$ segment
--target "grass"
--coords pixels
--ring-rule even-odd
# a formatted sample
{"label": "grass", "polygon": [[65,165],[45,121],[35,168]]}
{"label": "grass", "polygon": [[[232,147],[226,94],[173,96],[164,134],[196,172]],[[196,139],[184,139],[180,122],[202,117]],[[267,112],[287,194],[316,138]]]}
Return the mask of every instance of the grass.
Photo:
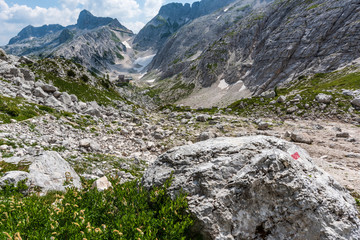
{"label": "grass", "polygon": [[[141,177],[143,172],[146,165],[145,161],[140,161],[140,163],[136,163],[131,159],[120,158],[112,155],[102,154],[89,154],[85,157],[86,161],[72,161],[70,158],[69,161],[70,163],[71,161],[75,171],[79,173],[85,173],[91,169],[93,168],[93,164],[97,165],[99,164],[103,164],[105,161],[107,165],[111,165],[111,169],[115,169],[129,173],[135,177]],[[128,167],[123,167],[126,166]]]}
{"label": "grass", "polygon": [[[55,60],[49,59],[43,59],[38,61],[38,65],[29,65],[28,67],[42,79],[46,82],[50,83],[57,87],[61,92],[65,92],[76,95],[80,101],[87,102],[95,101],[101,105],[110,105],[115,100],[125,101],[129,104],[132,104],[119,95],[119,93],[115,89],[115,87],[109,80],[104,77],[102,78],[98,77],[96,73],[91,72],[93,77],[96,78],[96,83],[90,84],[90,78],[84,73],[85,69],[80,65],[73,63],[72,61],[59,59]],[[64,68],[67,74],[65,78],[61,77],[57,69]],[[75,66],[78,70],[83,72],[78,78],[76,69],[72,70]]]}
{"label": "grass", "polygon": [[54,109],[44,106],[26,102],[24,99],[20,98],[13,98],[2,96],[0,96],[0,121],[2,121],[2,123],[11,123],[11,120],[22,121],[41,115],[48,113],[53,113],[57,112]]}
{"label": "grass", "polygon": [[[360,72],[354,71],[355,69],[348,68],[343,70],[329,73],[318,73],[311,77],[301,76],[290,84],[275,89],[277,97],[272,99],[269,99],[257,97],[239,100],[230,105],[229,108],[233,109],[237,114],[244,115],[259,114],[265,116],[269,114],[272,115],[276,109],[280,109],[281,111],[280,115],[285,115],[287,108],[292,107],[279,103],[270,104],[271,101],[282,95],[287,96],[287,100],[291,100],[296,94],[300,95],[303,99],[295,105],[301,110],[296,114],[301,116],[307,112],[316,110],[321,105],[314,100],[319,93],[323,93],[328,95],[332,95],[332,102],[323,110],[321,110],[320,114],[327,114],[332,109],[340,110],[338,112],[346,113],[351,106],[351,98],[342,94],[342,90],[345,89],[351,90],[360,89]],[[304,108],[307,103],[311,107],[308,109]]]}
{"label": "grass", "polygon": [[3,161],[0,161],[0,176],[2,176],[6,173],[12,171],[21,171],[28,172],[29,168],[29,165],[23,164],[15,164],[7,163]]}
{"label": "grass", "polygon": [[173,200],[166,194],[171,182],[167,181],[164,186],[148,191],[141,186],[138,181],[134,181],[122,184],[116,179],[111,180],[113,187],[101,193],[91,187],[91,182],[84,183],[84,190],[68,189],[66,193],[50,193],[42,198],[35,194],[25,197],[18,193],[26,189],[22,183],[19,187],[10,186],[0,192],[0,239],[72,239],[76,240],[89,239],[140,239],[144,240],[167,239],[177,240],[184,239],[190,239],[190,228],[194,223],[188,211],[188,205],[184,194]]}

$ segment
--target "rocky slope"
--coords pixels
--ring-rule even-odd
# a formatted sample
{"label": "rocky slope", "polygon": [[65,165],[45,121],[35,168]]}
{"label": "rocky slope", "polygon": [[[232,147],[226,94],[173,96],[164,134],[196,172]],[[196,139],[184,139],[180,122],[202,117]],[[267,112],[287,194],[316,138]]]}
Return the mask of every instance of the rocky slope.
{"label": "rocky slope", "polygon": [[120,23],[117,19],[96,17],[89,12],[85,10],[80,13],[77,24],[65,27],[58,25],[53,25],[38,27],[29,26],[24,29],[15,37],[11,39],[8,45],[3,48],[8,53],[20,56],[25,55],[29,55],[41,57],[62,57],[68,59],[73,59],[95,72],[105,72],[111,70],[114,65],[127,61],[134,55],[133,50],[127,48],[127,41],[132,38],[134,34]]}
{"label": "rocky slope", "polygon": [[135,48],[139,50],[147,50],[151,48],[155,50],[161,49],[166,40],[179,29],[183,26],[195,19],[202,16],[206,15],[223,7],[236,0],[224,0],[220,1],[212,0],[203,0],[199,2],[194,2],[191,6],[190,4],[172,3],[162,6],[158,14],[149,22],[146,25],[136,36],[133,42]]}
{"label": "rocky slope", "polygon": [[[228,90],[223,94],[228,96],[235,95],[231,99],[249,96],[249,92],[258,95],[267,90],[306,75],[334,71],[350,63],[358,58],[359,22],[359,6],[358,1],[276,1],[264,7],[249,9],[246,1],[237,1],[235,9],[231,9],[226,13],[213,14],[205,16],[180,29],[177,34],[170,38],[154,59],[150,67],[155,73],[159,71],[162,79],[171,78],[175,83],[179,80],[188,84],[195,83],[195,93],[211,99],[216,90],[221,91],[219,85],[224,80],[224,87]],[[213,26],[229,15],[240,17],[235,21],[218,31]],[[206,43],[203,39],[210,39],[211,43]],[[193,29],[208,29],[202,32]],[[260,2],[252,0],[253,4]],[[198,92],[199,88],[205,90]],[[197,50],[198,43],[201,47]]]}
{"label": "rocky slope", "polygon": [[[121,183],[141,177],[145,169],[150,168],[145,175],[147,187],[170,171],[154,171],[165,163],[181,175],[175,178],[171,191],[184,183],[178,180],[190,175],[188,183],[183,189],[196,194],[189,196],[191,209],[204,228],[195,226],[198,232],[201,228],[206,236],[258,236],[268,235],[278,239],[286,231],[291,232],[296,236],[309,239],[334,237],[351,239],[358,230],[358,222],[354,208],[355,201],[349,196],[348,190],[358,199],[360,182],[358,158],[360,159],[358,130],[360,122],[355,101],[360,93],[356,91],[345,93],[353,96],[346,101],[353,105],[352,114],[348,108],[345,115],[340,115],[341,121],[330,120],[324,109],[339,106],[327,96],[322,95],[315,97],[319,104],[326,104],[325,108],[315,107],[314,115],[303,118],[295,112],[285,115],[264,113],[262,109],[274,106],[265,99],[257,110],[250,111],[253,105],[244,106],[245,117],[239,117],[243,113],[234,109],[193,109],[182,107],[170,107],[157,111],[149,111],[146,98],[136,104],[129,102],[140,98],[135,87],[117,89],[106,79],[93,76],[83,67],[70,61],[59,58],[35,61],[22,57],[9,56],[0,50],[0,190],[10,183],[26,183],[30,188],[25,191],[45,194],[49,191],[62,191],[69,186],[81,187],[80,176],[88,180],[98,180],[94,185],[101,191],[111,186],[104,176],[118,178]],[[298,227],[294,230],[284,223],[289,221],[314,228],[317,235],[306,235],[305,228]],[[227,181],[237,167],[242,169],[230,189],[239,192],[228,195]],[[231,216],[236,213],[252,217],[248,224],[234,225],[241,217],[234,221]],[[272,180],[274,176],[283,181],[292,180],[285,189]],[[314,163],[324,169],[344,186],[346,190],[317,168]],[[253,194],[253,198],[243,198],[243,205],[236,202],[241,189],[246,196]],[[286,106],[300,104],[289,97],[280,102]],[[264,159],[275,166],[288,163],[288,168],[265,167]],[[206,176],[200,189],[196,186],[198,174]],[[254,173],[250,182],[240,176],[247,171]],[[251,209],[261,207],[263,215],[242,211]],[[236,137],[231,139],[214,139],[210,147],[205,140],[219,137]],[[224,198],[212,198],[211,191],[223,193]],[[301,159],[293,160],[288,154],[294,155],[297,151]],[[165,153],[156,164],[149,168],[161,153]],[[272,208],[278,206],[299,206],[286,209]],[[304,150],[297,146],[306,149],[313,158],[313,163]],[[215,209],[210,205],[201,205],[205,202],[214,202]],[[195,160],[204,161],[204,165],[193,164]],[[295,191],[305,193],[301,195],[291,194]],[[171,150],[181,145],[191,145]],[[257,169],[264,170],[262,174],[258,174]],[[209,170],[209,162],[215,166]],[[259,119],[261,113],[267,115]],[[298,215],[306,211],[306,216]],[[266,181],[270,184],[257,184]],[[275,194],[268,193],[271,188]],[[291,144],[283,140],[295,142]],[[185,161],[174,160],[180,158]],[[293,178],[286,178],[287,174]],[[273,216],[273,221],[268,220]]]}

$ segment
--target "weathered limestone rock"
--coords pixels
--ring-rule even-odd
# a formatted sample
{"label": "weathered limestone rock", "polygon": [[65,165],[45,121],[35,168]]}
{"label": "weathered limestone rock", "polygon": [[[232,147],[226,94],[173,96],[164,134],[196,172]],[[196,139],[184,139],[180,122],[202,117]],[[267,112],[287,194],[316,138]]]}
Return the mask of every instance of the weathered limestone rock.
{"label": "weathered limestone rock", "polygon": [[174,148],[159,157],[157,161],[146,171],[142,180],[143,185],[148,188],[160,185],[173,174],[173,181],[168,193],[173,197],[183,191],[188,194],[190,212],[197,218],[196,230],[200,230],[205,239],[305,239],[309,240],[322,239],[356,240],[360,235],[360,222],[354,200],[347,191],[327,174],[315,166],[306,151],[291,143],[272,137],[256,136],[239,138],[217,138],[191,145]]}
{"label": "weathered limestone rock", "polygon": [[101,192],[102,191],[106,190],[111,187],[112,187],[112,185],[108,180],[106,176],[103,177],[98,179],[93,183],[92,188],[96,188],[97,190]]}
{"label": "weathered limestone rock", "polygon": [[52,96],[48,98],[47,98],[45,102],[45,105],[55,108],[63,110],[67,110],[67,109],[63,104],[63,103],[58,100],[53,96]]}
{"label": "weathered limestone rock", "polygon": [[292,132],[290,136],[291,140],[295,142],[300,143],[312,144],[313,140],[309,138],[309,137],[299,133],[295,132]]}
{"label": "weathered limestone rock", "polygon": [[320,103],[328,104],[331,103],[332,97],[333,96],[329,95],[326,94],[321,93],[316,96],[316,100]]}
{"label": "weathered limestone rock", "polygon": [[205,141],[212,138],[214,138],[217,136],[212,132],[202,132],[198,137],[198,141]]}
{"label": "weathered limestone rock", "polygon": [[198,120],[196,121],[203,122],[209,121],[207,120],[211,117],[209,115],[203,114],[198,116],[197,117],[196,119]]}
{"label": "weathered limestone rock", "polygon": [[277,100],[278,103],[282,103],[286,102],[286,97],[284,96],[280,96]]}
{"label": "weathered limestone rock", "polygon": [[60,95],[59,100],[65,104],[65,105],[70,106],[74,103],[73,102],[72,99],[68,93],[64,92],[63,92],[61,96]]}
{"label": "weathered limestone rock", "polygon": [[39,156],[27,159],[33,163],[29,166],[30,178],[34,185],[40,187],[42,192],[45,193],[49,191],[65,191],[66,185],[71,185],[77,188],[81,188],[81,183],[80,178],[71,166],[56,152],[48,151]]}
{"label": "weathered limestone rock", "polygon": [[360,109],[360,98],[355,98],[351,103],[356,109]]}
{"label": "weathered limestone rock", "polygon": [[0,48],[0,60],[2,60],[7,61],[8,59],[8,57],[6,53],[3,49]]}
{"label": "weathered limestone rock", "polygon": [[37,97],[46,98],[48,95],[44,92],[42,88],[38,87],[33,90],[33,95]]}
{"label": "weathered limestone rock", "polygon": [[23,69],[24,68],[20,69],[20,70],[24,77],[24,80],[29,81],[35,81],[35,74],[29,70],[27,69]]}
{"label": "weathered limestone rock", "polygon": [[57,91],[57,88],[52,85],[48,84],[44,84],[42,87],[43,90],[48,93],[53,93]]}

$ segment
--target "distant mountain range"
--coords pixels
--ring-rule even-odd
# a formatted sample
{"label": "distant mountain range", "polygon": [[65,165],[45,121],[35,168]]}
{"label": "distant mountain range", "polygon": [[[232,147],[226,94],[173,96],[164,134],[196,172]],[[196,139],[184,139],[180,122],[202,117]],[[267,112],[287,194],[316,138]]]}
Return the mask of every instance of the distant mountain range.
{"label": "distant mountain range", "polygon": [[28,26],[22,30],[17,36],[11,39],[8,45],[4,47],[4,50],[11,54],[18,55],[32,55],[42,57],[53,57],[58,56],[75,60],[79,63],[97,72],[105,71],[111,66],[124,59],[126,54],[126,46],[122,43],[134,36],[133,32],[125,27],[116,19],[110,18],[96,17],[86,10],[83,10],[78,17],[77,24],[64,27],[60,25],[46,25],[39,27]]}
{"label": "distant mountain range", "polygon": [[291,0],[287,1],[265,0],[204,0],[191,4],[172,3],[162,7],[159,12],[137,35],[122,25],[117,19],[96,17],[86,10],[80,13],[77,24],[65,27],[58,25],[47,25],[40,27],[27,26],[3,48],[8,52],[15,55],[31,55],[39,57],[52,57],[57,56],[72,59],[93,71],[101,73],[113,72],[134,73],[147,73],[141,80],[149,83],[160,92],[160,97],[170,102],[185,98],[191,100],[180,103],[192,105],[194,101],[202,105],[210,106],[229,103],[245,96],[259,95],[280,85],[311,74],[334,71],[349,64],[360,57],[359,47],[360,39],[360,8],[358,0],[339,1],[335,0]]}

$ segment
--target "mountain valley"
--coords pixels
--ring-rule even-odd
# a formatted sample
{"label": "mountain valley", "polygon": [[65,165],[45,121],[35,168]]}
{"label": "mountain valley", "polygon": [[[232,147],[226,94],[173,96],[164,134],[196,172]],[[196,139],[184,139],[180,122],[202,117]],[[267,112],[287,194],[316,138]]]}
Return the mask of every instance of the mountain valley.
{"label": "mountain valley", "polygon": [[27,26],[0,51],[0,238],[9,239],[275,239],[360,239],[360,3],[355,0],[338,1],[304,0],[299,1],[245,0],[203,0],[192,4],[171,3],[161,7],[159,12],[137,35],[113,18],[95,16],[85,9],[81,12],[75,26],[45,25],[41,27]]}

